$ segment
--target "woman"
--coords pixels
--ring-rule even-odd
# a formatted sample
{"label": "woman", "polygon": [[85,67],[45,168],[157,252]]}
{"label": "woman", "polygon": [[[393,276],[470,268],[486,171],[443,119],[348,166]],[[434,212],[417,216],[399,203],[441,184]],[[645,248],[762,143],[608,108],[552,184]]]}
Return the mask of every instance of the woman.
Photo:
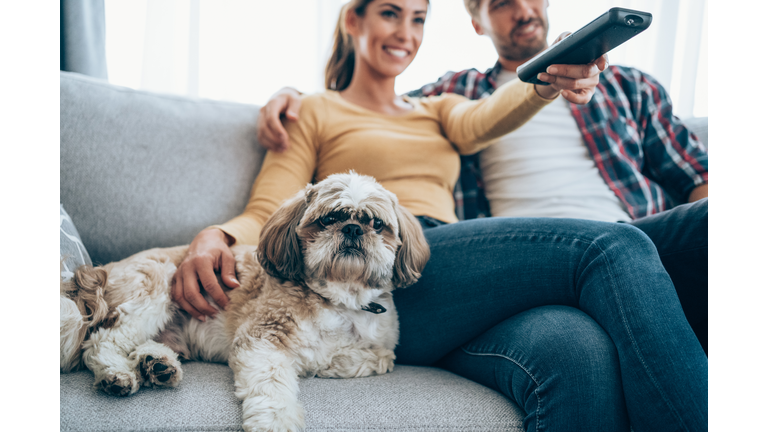
{"label": "woman", "polygon": [[561,93],[571,101],[585,103],[590,99],[605,61],[539,77],[553,86],[534,86],[513,80],[484,100],[471,102],[453,94],[419,100],[395,96],[394,79],[411,63],[421,43],[427,0],[354,0],[341,11],[333,55],[326,70],[327,92],[303,98],[301,120],[287,125],[293,149],[282,154],[268,153],[244,213],[225,224],[204,230],[192,241],[189,254],[175,275],[173,294],[182,307],[200,320],[215,312],[199,295],[198,279],[220,306],[228,301],[217,284],[214,269],[220,269],[225,285],[237,286],[228,245],[235,242],[255,244],[264,221],[279,204],[309,182],[352,169],[376,178],[421,220],[433,254],[418,284],[395,293],[402,336],[396,354],[400,364],[437,365],[501,391],[524,410],[526,430],[629,430],[630,420],[635,431],[704,430],[707,426],[707,360],[682,312],[673,287],[650,241],[635,227],[578,220],[490,218],[456,223],[451,192],[459,172],[458,153],[474,153],[524,122]]}

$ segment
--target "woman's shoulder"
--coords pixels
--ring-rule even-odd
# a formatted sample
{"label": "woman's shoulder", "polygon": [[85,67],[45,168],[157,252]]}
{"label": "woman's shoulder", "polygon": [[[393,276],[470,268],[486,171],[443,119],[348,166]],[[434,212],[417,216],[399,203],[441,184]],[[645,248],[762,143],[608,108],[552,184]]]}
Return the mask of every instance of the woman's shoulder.
{"label": "woman's shoulder", "polygon": [[302,106],[320,107],[324,107],[335,100],[338,95],[338,92],[331,90],[327,90],[319,92],[310,94],[302,95]]}

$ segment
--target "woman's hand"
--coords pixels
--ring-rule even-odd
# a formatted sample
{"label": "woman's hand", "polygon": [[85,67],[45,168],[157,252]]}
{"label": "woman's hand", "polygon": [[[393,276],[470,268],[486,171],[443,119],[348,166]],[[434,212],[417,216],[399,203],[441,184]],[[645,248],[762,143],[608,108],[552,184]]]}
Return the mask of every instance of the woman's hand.
{"label": "woman's hand", "polygon": [[282,152],[288,149],[290,144],[287,133],[281,122],[281,117],[283,116],[290,121],[297,121],[301,103],[300,93],[294,89],[289,87],[285,87],[272,96],[265,106],[261,106],[257,123],[257,138],[260,144],[269,150],[278,152]]}
{"label": "woman's hand", "polygon": [[[545,73],[539,73],[537,79],[551,84],[547,86],[535,84],[536,92],[545,99],[553,99],[560,94],[571,103],[584,104],[590,101],[595,92],[595,88],[599,82],[599,75],[608,65],[608,55],[604,55],[588,65],[550,65]],[[560,35],[555,44],[571,33],[567,32]]]}
{"label": "woman's hand", "polygon": [[206,316],[215,316],[217,310],[207,302],[201,293],[200,284],[205,290],[221,308],[226,308],[229,299],[218,283],[215,270],[219,270],[223,281],[229,288],[235,288],[240,285],[235,276],[235,259],[229,248],[232,238],[217,228],[210,228],[202,231],[196,236],[190,245],[186,256],[179,266],[172,280],[172,298],[186,311],[195,318],[204,322]]}

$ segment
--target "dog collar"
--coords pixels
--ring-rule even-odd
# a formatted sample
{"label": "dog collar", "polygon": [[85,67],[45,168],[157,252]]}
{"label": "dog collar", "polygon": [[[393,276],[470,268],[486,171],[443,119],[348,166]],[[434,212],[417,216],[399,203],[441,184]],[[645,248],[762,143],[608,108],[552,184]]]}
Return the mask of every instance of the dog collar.
{"label": "dog collar", "polygon": [[379,304],[374,302],[372,302],[367,305],[362,307],[362,310],[376,314],[378,314],[386,312],[385,308]]}

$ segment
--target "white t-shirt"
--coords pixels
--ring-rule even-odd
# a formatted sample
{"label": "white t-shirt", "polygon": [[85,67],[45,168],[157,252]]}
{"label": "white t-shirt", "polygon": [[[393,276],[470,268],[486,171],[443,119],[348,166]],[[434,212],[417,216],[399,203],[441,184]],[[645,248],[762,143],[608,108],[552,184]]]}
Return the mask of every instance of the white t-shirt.
{"label": "white t-shirt", "polygon": [[[624,206],[603,180],[583,140],[567,101],[561,97],[547,106],[528,122],[513,132],[501,137],[497,142],[480,153],[480,165],[492,216],[516,217],[551,217],[574,218],[614,222],[631,220]],[[517,77],[516,73],[502,70],[497,80],[498,86]]]}

